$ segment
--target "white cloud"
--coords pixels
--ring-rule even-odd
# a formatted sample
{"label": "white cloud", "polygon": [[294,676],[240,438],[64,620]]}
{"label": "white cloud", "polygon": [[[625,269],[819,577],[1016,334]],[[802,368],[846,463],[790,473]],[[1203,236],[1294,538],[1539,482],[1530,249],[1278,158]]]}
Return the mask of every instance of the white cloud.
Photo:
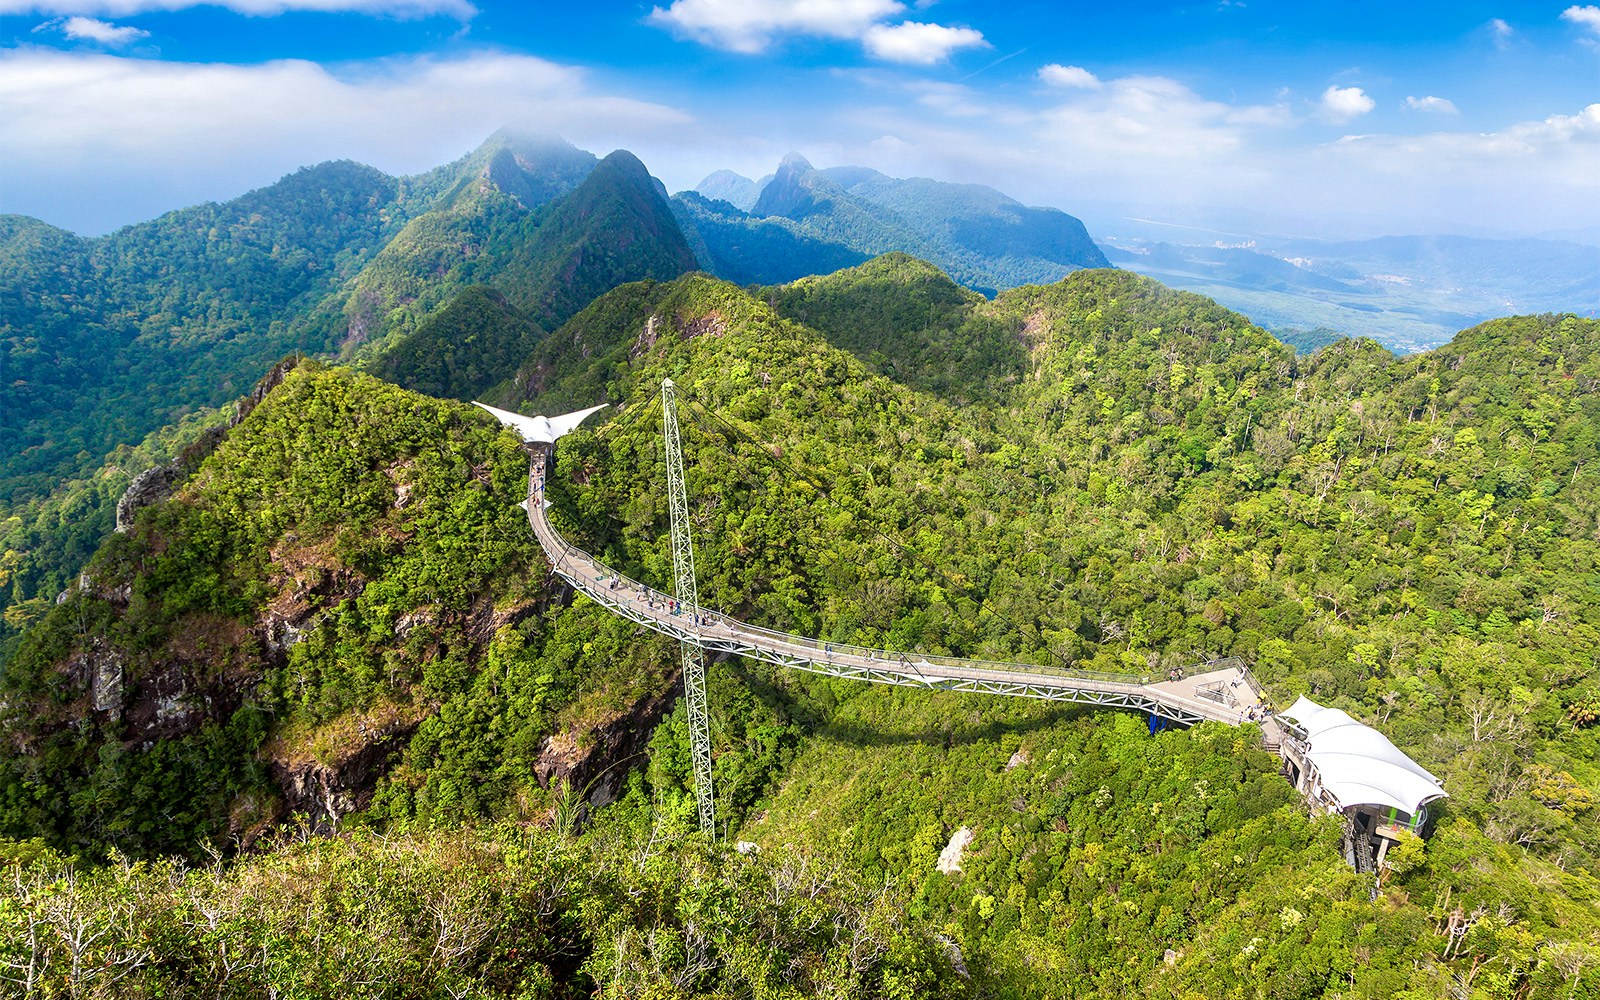
{"label": "white cloud", "polygon": [[965,48],[989,46],[981,32],[975,29],[909,21],[895,25],[874,25],[867,30],[862,40],[868,53],[876,58],[888,61],[924,65],[930,65],[947,59],[952,52]]}
{"label": "white cloud", "polygon": [[694,124],[691,116],[675,108],[594,91],[582,70],[527,56],[490,53],[452,59],[408,58],[351,65],[336,74],[315,63],[291,59],[251,65],[181,63],[25,47],[0,53],[0,121],[5,121],[7,211],[42,212],[50,205],[75,217],[45,217],[56,224],[86,226],[91,218],[128,222],[208,198],[231,197],[309,163],[350,157],[396,173],[416,172],[454,159],[500,126],[564,135],[575,143],[604,152],[626,143],[649,143]]}
{"label": "white cloud", "polygon": [[744,53],[761,53],[780,35],[794,34],[846,39],[862,37],[880,21],[905,9],[898,0],[675,0],[668,8],[654,7],[647,19],[682,36],[717,48]]}
{"label": "white cloud", "polygon": [[1233,105],[1205,99],[1177,80],[1152,76],[1133,76],[1106,81],[1098,91],[1087,91],[1043,113],[1046,129],[1052,140],[1082,153],[1091,153],[1125,165],[1135,161],[1151,164],[1208,157],[1238,149],[1251,129],[1287,124],[1291,120],[1285,105]]}
{"label": "white cloud", "polygon": [[469,0],[0,0],[0,15],[41,14],[122,17],[157,11],[175,11],[201,6],[219,6],[237,13],[254,16],[275,16],[291,11],[332,12],[350,12],[405,19],[441,15],[469,21],[478,11]]}
{"label": "white cloud", "polygon": [[1078,66],[1067,66],[1053,63],[1041,67],[1037,72],[1038,78],[1043,82],[1052,86],[1069,88],[1098,89],[1104,85],[1092,72]]}
{"label": "white cloud", "polygon": [[120,46],[150,35],[148,31],[130,26],[120,26],[107,22],[79,16],[72,16],[60,24],[60,29],[68,38],[91,41],[108,46]]}
{"label": "white cloud", "polygon": [[1366,94],[1362,88],[1356,87],[1341,88],[1331,84],[1323,93],[1320,100],[1320,107],[1324,116],[1338,122],[1347,121],[1371,111],[1376,107],[1374,100]]}
{"label": "white cloud", "polygon": [[1413,136],[1391,135],[1348,136],[1323,148],[1322,153],[1345,188],[1362,182],[1397,205],[1410,202],[1409,209],[1432,205],[1441,218],[1454,218],[1458,227],[1476,226],[1490,220],[1508,229],[1524,231],[1600,223],[1600,105],[1596,103],[1572,115],[1554,115],[1541,120],[1522,122],[1489,133],[1441,132]]}
{"label": "white cloud", "polygon": [[1494,43],[1497,48],[1504,49],[1509,46],[1515,31],[1508,22],[1500,18],[1493,18],[1487,24],[1487,28]]}
{"label": "white cloud", "polygon": [[1420,98],[1413,96],[1407,96],[1405,100],[1408,108],[1415,111],[1446,114],[1458,114],[1459,110],[1451,100],[1431,95]]}
{"label": "white cloud", "polygon": [[1573,5],[1564,10],[1559,17],[1600,36],[1600,6],[1590,5]]}

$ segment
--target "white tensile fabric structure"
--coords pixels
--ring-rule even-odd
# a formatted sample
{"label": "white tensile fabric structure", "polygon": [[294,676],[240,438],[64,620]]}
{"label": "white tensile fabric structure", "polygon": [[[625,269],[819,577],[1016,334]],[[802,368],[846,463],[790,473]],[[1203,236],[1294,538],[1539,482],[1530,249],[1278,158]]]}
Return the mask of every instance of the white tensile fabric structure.
{"label": "white tensile fabric structure", "polygon": [[1391,807],[1413,816],[1424,804],[1446,797],[1439,779],[1411,759],[1378,731],[1357,721],[1342,710],[1321,706],[1302,696],[1288,709],[1278,714],[1298,722],[1307,734],[1307,757],[1315,767],[1321,787],[1334,797],[1341,809],[1359,805]]}
{"label": "white tensile fabric structure", "polygon": [[559,438],[572,431],[586,418],[608,404],[604,404],[555,417],[527,416],[507,411],[475,401],[474,405],[490,413],[506,425],[518,431],[525,442],[552,444]]}

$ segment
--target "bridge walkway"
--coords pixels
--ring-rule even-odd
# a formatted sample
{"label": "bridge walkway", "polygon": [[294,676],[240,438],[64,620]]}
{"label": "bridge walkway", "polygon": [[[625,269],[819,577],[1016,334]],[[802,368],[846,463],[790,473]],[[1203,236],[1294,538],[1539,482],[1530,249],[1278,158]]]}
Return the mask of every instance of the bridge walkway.
{"label": "bridge walkway", "polygon": [[[1185,725],[1210,720],[1238,726],[1265,707],[1261,692],[1242,662],[1236,659],[1202,665],[1211,668],[1174,678],[1075,670],[939,656],[837,644],[762,628],[702,607],[697,616],[680,607],[673,597],[629,578],[563,539],[548,521],[543,488],[550,449],[534,446],[526,508],[530,524],[554,571],[576,589],[613,612],[664,635],[699,645],[707,651],[732,653],[783,666],[836,677],[935,690],[984,693],[1138,710]],[[1282,738],[1275,720],[1263,721],[1265,740],[1274,750]]]}

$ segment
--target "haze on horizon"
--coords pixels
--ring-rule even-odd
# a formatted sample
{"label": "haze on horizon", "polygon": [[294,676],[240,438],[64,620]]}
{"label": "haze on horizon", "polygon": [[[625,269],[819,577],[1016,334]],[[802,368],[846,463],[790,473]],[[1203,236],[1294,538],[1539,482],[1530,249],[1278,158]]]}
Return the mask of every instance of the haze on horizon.
{"label": "haze on horizon", "polygon": [[1132,12],[1097,5],[1024,2],[998,9],[966,0],[704,0],[535,6],[463,0],[218,0],[0,0],[0,208],[92,235],[200,201],[229,199],[302,166],[350,158],[402,175],[456,159],[501,126],[558,134],[596,153],[629,148],[675,192],[722,168],[759,178],[795,149],[820,167],[857,163],[893,175],[987,184],[1030,204],[1054,206],[1090,218],[1130,212],[1169,223],[1336,238],[1436,232],[1522,237],[1600,228],[1600,6],[1538,3],[1304,4],[1285,11],[1262,2],[1163,3]]}

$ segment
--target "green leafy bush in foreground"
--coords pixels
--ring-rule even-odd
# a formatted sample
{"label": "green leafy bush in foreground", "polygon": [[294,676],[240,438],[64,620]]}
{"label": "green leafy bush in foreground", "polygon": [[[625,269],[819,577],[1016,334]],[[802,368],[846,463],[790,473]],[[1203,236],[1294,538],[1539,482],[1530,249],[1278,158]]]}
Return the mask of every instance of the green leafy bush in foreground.
{"label": "green leafy bush in foreground", "polygon": [[232,865],[187,866],[172,860],[83,867],[32,843],[0,844],[9,861],[0,867],[0,983],[33,997],[171,997],[508,998],[869,996],[896,999],[968,995],[967,981],[953,970],[947,949],[903,917],[904,898],[894,886],[864,881],[828,858],[777,852],[748,855],[657,831],[641,839],[581,839],[501,827],[406,838],[366,834],[288,844]]}

